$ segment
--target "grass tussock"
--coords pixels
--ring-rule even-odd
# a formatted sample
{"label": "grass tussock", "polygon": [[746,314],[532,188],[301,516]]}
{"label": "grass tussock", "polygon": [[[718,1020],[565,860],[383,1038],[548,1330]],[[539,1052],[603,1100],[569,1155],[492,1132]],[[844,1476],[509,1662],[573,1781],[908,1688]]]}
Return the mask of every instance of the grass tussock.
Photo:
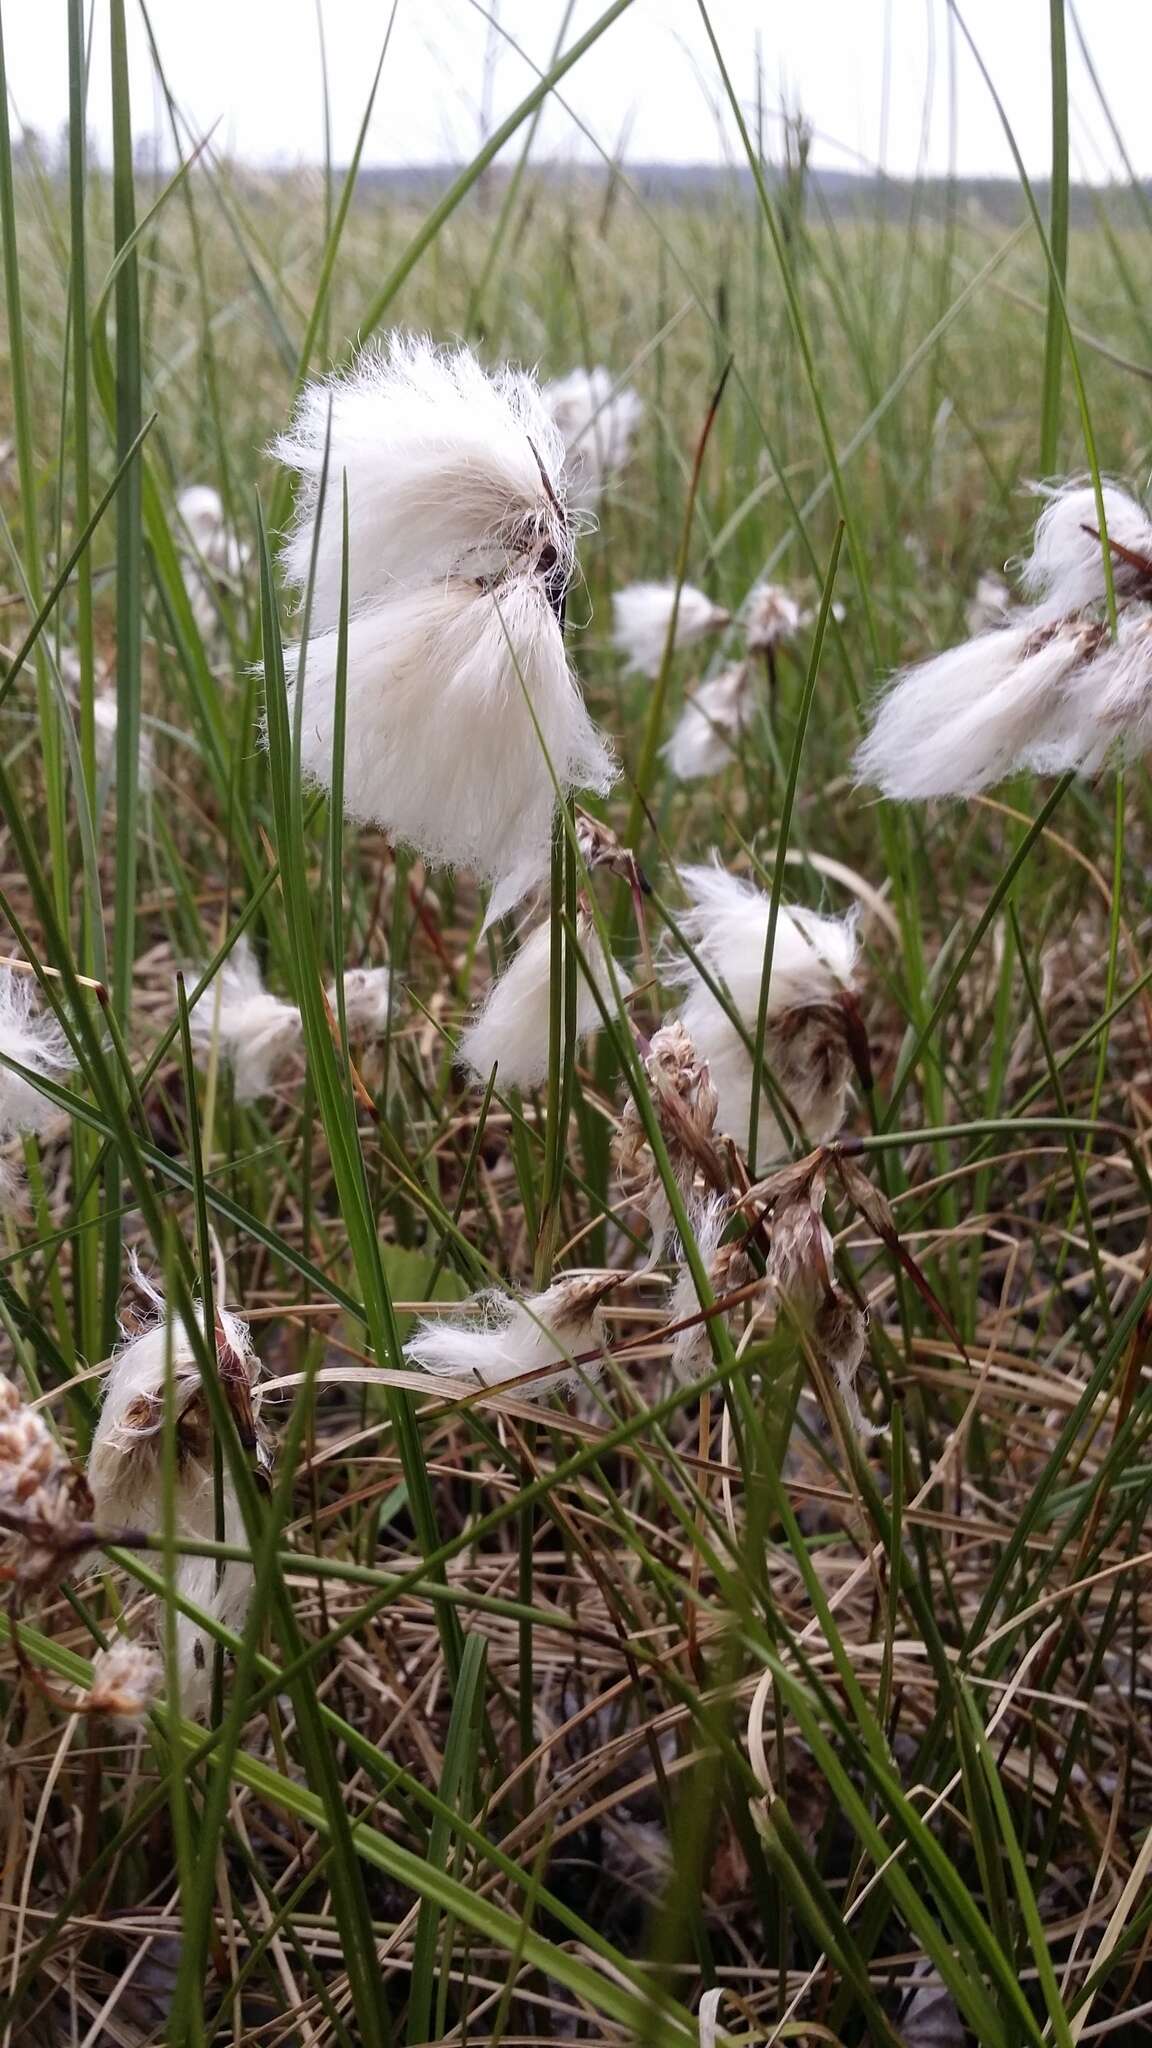
{"label": "grass tussock", "polygon": [[[435,212],[309,175],[259,179],[204,153],[167,184],[133,170],[120,6],[112,6],[117,159],[50,164],[0,131],[0,230],[5,238],[0,868],[5,1033],[0,1071],[0,1715],[0,1994],[8,2042],[299,2048],[510,2042],[1134,2043],[1152,2034],[1148,1588],[1151,1035],[1148,775],[1140,755],[1089,776],[1020,773],[965,800],[896,805],[855,787],[852,763],[880,680],[961,640],[979,581],[1028,549],[1036,473],[1141,481],[1148,470],[1149,242],[1139,189],[1069,233],[1059,162],[1051,226],[1011,230],[936,187],[897,218],[833,218],[803,172],[699,207],[644,198],[620,166],[596,189],[467,175]],[[394,326],[469,343],[487,366],[607,367],[636,441],[579,544],[564,630],[590,712],[624,768],[608,797],[561,809],[537,922],[485,917],[486,890],[364,826],[299,772],[313,739],[282,663],[290,616],[273,560],[293,515],[291,485],[267,455],[308,378]],[[333,731],[353,715],[340,548],[329,555]],[[614,593],[672,582],[639,660],[612,637]],[[441,772],[461,738],[446,712],[431,732]],[[80,105],[83,10],[70,5],[73,82]],[[1111,578],[1093,646],[1117,624]]]}

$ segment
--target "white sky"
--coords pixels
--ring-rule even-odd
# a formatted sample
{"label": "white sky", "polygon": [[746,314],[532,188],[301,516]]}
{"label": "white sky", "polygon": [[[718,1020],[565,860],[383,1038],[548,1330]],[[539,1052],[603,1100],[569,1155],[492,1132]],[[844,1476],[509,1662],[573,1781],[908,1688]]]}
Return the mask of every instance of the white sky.
{"label": "white sky", "polygon": [[[882,163],[894,176],[948,169],[951,97],[955,94],[955,164],[963,174],[1013,173],[996,107],[943,0],[709,0],[710,17],[737,90],[751,113],[759,48],[768,108],[799,104],[818,131],[815,160],[832,167]],[[253,162],[287,165],[323,160],[323,125],[317,11],[323,11],[335,160],[344,163],[351,152],[391,12],[391,0],[152,0],[151,16],[171,88],[197,134],[216,124],[215,147]],[[365,151],[366,162],[411,164],[466,158],[474,151],[485,117],[494,126],[530,88],[535,74],[523,57],[492,29],[491,16],[540,67],[546,67],[567,8],[560,0],[396,0],[395,22]],[[636,0],[564,81],[559,91],[604,149],[616,150],[624,136],[631,160],[712,161],[741,156],[697,0]],[[1044,174],[1049,158],[1048,0],[960,0],[962,15],[995,80],[1030,174]],[[1080,19],[1110,111],[1139,174],[1152,175],[1152,133],[1146,113],[1152,67],[1152,7],[1147,0],[1079,0]],[[7,0],[4,25],[11,93],[17,119],[52,137],[63,125],[67,109],[66,11],[62,0]],[[1097,179],[1124,172],[1069,21],[1074,176]],[[163,129],[162,110],[135,1],[129,0],[134,131]],[[110,136],[107,0],[95,0],[96,43],[90,90],[90,129],[106,155]],[[588,159],[597,153],[564,109],[552,104],[539,127],[537,154]],[[598,19],[608,0],[572,0],[567,45]]]}

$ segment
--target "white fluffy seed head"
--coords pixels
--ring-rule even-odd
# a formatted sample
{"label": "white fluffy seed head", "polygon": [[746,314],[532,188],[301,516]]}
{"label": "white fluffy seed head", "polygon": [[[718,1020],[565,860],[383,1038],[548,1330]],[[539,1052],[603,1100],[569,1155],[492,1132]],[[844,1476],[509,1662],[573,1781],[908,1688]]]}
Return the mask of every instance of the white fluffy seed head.
{"label": "white fluffy seed head", "polygon": [[1072,699],[1075,675],[1100,649],[1104,630],[1098,622],[1077,616],[1047,624],[1028,612],[1016,623],[983,635],[900,674],[880,704],[871,730],[855,756],[858,774],[890,796],[908,798],[971,794],[995,783],[1022,766],[1054,768],[1076,765],[1077,719]]}
{"label": "white fluffy seed head", "polygon": [[[535,929],[491,989],[478,1016],[461,1037],[457,1056],[479,1082],[486,1082],[494,1065],[497,1069],[497,1087],[532,1087],[546,1079],[548,1069],[550,1014],[551,927],[547,921]],[[577,913],[577,940],[589,974],[610,1009],[614,1000],[606,958],[589,914]],[[577,1033],[581,1038],[599,1025],[601,1013],[582,966],[577,967]],[[631,982],[618,964],[613,963],[622,996],[630,992]]]}
{"label": "white fluffy seed head", "polygon": [[[387,1031],[392,999],[392,978],[388,967],[346,969],[343,978],[343,990],[348,1033],[350,1037],[367,1040],[383,1036]],[[337,993],[334,984],[327,992],[329,1005],[334,1016],[338,1015]]]}
{"label": "white fluffy seed head", "polygon": [[772,649],[796,635],[808,621],[809,616],[785,587],[768,582],[762,582],[753,587],[740,613],[748,652],[764,652]]}
{"label": "white fluffy seed head", "polygon": [[[1037,600],[1038,617],[1055,619],[1103,601],[1106,590],[1104,560],[1095,490],[1090,484],[1068,484],[1056,489],[1042,488],[1047,504],[1036,525],[1032,553],[1022,565],[1021,580],[1025,590]],[[1108,538],[1152,565],[1152,525],[1141,505],[1114,484],[1102,484],[1102,497]],[[1114,551],[1111,556],[1113,583],[1118,599],[1150,592],[1152,569],[1143,572]]]}
{"label": "white fluffy seed head", "polygon": [[[713,1296],[720,1297],[745,1286],[753,1272],[740,1237],[723,1246],[721,1241],[733,1214],[730,1197],[713,1193],[703,1204],[696,1205],[692,1218],[697,1250],[706,1272]],[[700,1320],[674,1333],[670,1357],[671,1373],[679,1384],[687,1384],[712,1370],[713,1358],[708,1322]],[[700,1300],[691,1268],[685,1263],[680,1267],[668,1304],[668,1321],[672,1326],[700,1315]]]}
{"label": "white fluffy seed head", "polygon": [[106,1648],[98,1649],[93,1658],[91,1684],[83,1704],[85,1710],[107,1714],[119,1723],[143,1719],[163,1689],[163,1663],[156,1651],[145,1644],[117,1633]]}
{"label": "white fluffy seed head", "polygon": [[748,663],[740,663],[699,684],[691,694],[670,737],[661,750],[672,775],[683,782],[722,772],[735,759],[739,740],[749,724],[754,700],[753,670]]}
{"label": "white fluffy seed head", "polygon": [[661,666],[674,610],[676,619],[673,647],[679,650],[709,633],[722,630],[730,621],[730,614],[712,602],[705,593],[688,584],[680,586],[678,599],[676,582],[640,582],[617,592],[613,595],[614,645],[626,658],[627,668],[654,677]]}
{"label": "white fluffy seed head", "polygon": [[995,572],[984,572],[979,576],[972,596],[965,609],[965,626],[969,635],[974,637],[1007,621],[1012,602],[1010,589],[1002,576]]}
{"label": "white fluffy seed head", "polygon": [[[765,1059],[813,1143],[830,1137],[842,1122],[852,1066],[837,1004],[852,984],[860,951],[855,917],[836,918],[782,906],[778,913],[768,994]],[[717,862],[680,870],[690,907],[678,920],[706,969],[724,987],[749,1039],[755,1039],[770,901],[755,885],[730,875]],[[751,1057],[732,1021],[693,968],[687,966],[681,977],[688,989],[680,1017],[706,1062],[718,1097],[717,1127],[746,1147],[751,1117],[753,1074]],[[786,1149],[786,1142],[766,1092],[761,1091],[758,1154],[763,1161]]]}
{"label": "white fluffy seed head", "polygon": [[299,1009],[265,990],[258,962],[246,935],[240,936],[212,982],[190,1011],[189,1028],[194,1055],[203,1064],[216,1044],[221,1059],[232,1068],[237,1102],[252,1102],[269,1091],[285,1061],[302,1046],[303,1030]]}
{"label": "white fluffy seed head", "polygon": [[562,1387],[594,1379],[602,1368],[605,1333],[599,1303],[620,1276],[602,1272],[566,1275],[545,1292],[517,1301],[492,1289],[472,1299],[460,1317],[422,1320],[405,1353],[416,1365],[431,1373],[491,1387],[507,1382],[527,1382],[514,1390],[522,1398],[541,1398]]}
{"label": "white fluffy seed head", "polygon": [[[297,516],[282,557],[288,577],[303,593],[315,551],[310,640],[303,663],[303,769],[316,782],[331,782],[342,556],[342,486],[348,484],[349,631],[344,796],[348,811],[442,864],[469,866],[483,879],[525,890],[546,871],[555,776],[563,790],[609,788],[616,772],[605,744],[592,725],[565,653],[558,611],[573,565],[572,529],[564,507],[563,441],[530,375],[508,368],[489,376],[467,350],[438,350],[426,337],[397,335],[362,355],[347,374],[305,388],[291,429],[275,450],[302,477]],[[301,671],[301,649],[287,656],[294,691]],[[329,427],[327,489],[320,491]]]}
{"label": "white fluffy seed head", "polygon": [[68,1544],[78,1525],[91,1520],[92,1502],[86,1482],[57,1443],[39,1413],[28,1406],[12,1381],[0,1374],[0,1504],[9,1520],[0,1531],[0,1566],[18,1585],[43,1586],[57,1578],[73,1553]]}
{"label": "white fluffy seed head", "polygon": [[[53,1016],[39,1007],[33,980],[0,961],[0,1053],[34,1074],[59,1084],[75,1069],[75,1062],[65,1034]],[[59,1109],[28,1080],[0,1064],[0,1140],[19,1132],[45,1132],[60,1115]]]}
{"label": "white fluffy seed head", "polygon": [[[124,1343],[111,1361],[87,1470],[97,1521],[105,1528],[127,1525],[158,1531],[164,1526],[163,1449],[168,1379],[175,1427],[176,1489],[174,1508],[177,1534],[201,1541],[216,1537],[216,1502],[212,1430],[193,1344],[180,1317],[168,1318],[160,1295],[146,1286],[160,1319]],[[177,1562],[174,1582],[179,1594],[230,1628],[241,1629],[251,1597],[252,1573],[249,1565],[230,1561],[219,1574],[214,1559],[186,1556]],[[181,1614],[176,1623],[181,1710],[202,1714],[210,1696],[213,1647],[211,1633]],[[227,1310],[216,1308],[216,1347],[222,1375],[238,1385],[242,1396],[249,1392],[259,1370],[245,1323]],[[246,1540],[243,1517],[226,1467],[222,1496],[226,1542],[242,1545]]]}
{"label": "white fluffy seed head", "polygon": [[629,387],[615,388],[611,373],[601,365],[589,371],[578,369],[544,386],[541,395],[564,441],[568,506],[576,510],[595,512],[604,488],[627,463],[644,405],[636,392]]}

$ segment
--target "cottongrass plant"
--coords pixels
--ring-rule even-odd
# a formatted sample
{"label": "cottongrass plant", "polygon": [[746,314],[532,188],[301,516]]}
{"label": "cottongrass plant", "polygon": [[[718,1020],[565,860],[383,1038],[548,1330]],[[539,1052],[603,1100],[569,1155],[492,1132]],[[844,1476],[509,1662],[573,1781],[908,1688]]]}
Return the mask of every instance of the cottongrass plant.
{"label": "cottongrass plant", "polygon": [[[1017,771],[1097,773],[1109,759],[1138,758],[1152,746],[1152,525],[1142,507],[1112,484],[1102,488],[1110,575],[1106,574],[1095,489],[1073,484],[1049,491],[1020,580],[1031,604],[1011,611],[1002,624],[900,674],[876,710],[873,725],[856,755],[859,775],[889,796],[910,799],[973,794]],[[1118,611],[1116,632],[1109,629],[1109,581]]]}
{"label": "cottongrass plant", "polygon": [[[214,1436],[195,1347],[183,1319],[169,1314],[163,1297],[135,1267],[133,1274],[153,1313],[151,1325],[127,1337],[109,1365],[87,1467],[87,1478],[98,1523],[164,1534],[166,1510],[172,1515],[176,1538],[215,1540],[221,1508],[225,1542],[242,1545],[246,1539],[239,1503],[226,1467],[217,1478],[214,1456]],[[260,1368],[244,1321],[217,1304],[214,1338],[220,1381],[234,1413],[243,1447],[258,1463],[268,1463],[267,1441],[253,1412],[252,1390]],[[250,1602],[254,1577],[248,1564],[186,1554],[179,1557],[175,1571],[175,1590],[209,1619],[236,1631],[242,1630]],[[180,1613],[175,1624],[181,1705],[190,1714],[204,1714],[211,1696],[213,1639],[211,1630]],[[173,1423],[174,1498],[166,1496],[165,1428],[169,1413]]]}
{"label": "cottongrass plant", "polygon": [[604,1296],[619,1284],[621,1276],[613,1271],[570,1272],[540,1293],[517,1299],[490,1289],[463,1305],[463,1312],[440,1319],[423,1319],[405,1349],[410,1360],[429,1374],[452,1377],[487,1389],[507,1385],[522,1398],[537,1399],[596,1380],[603,1368],[607,1337],[601,1306]]}
{"label": "cottongrass plant", "polygon": [[547,871],[556,788],[607,791],[616,773],[608,749],[590,721],[563,643],[562,607],[574,564],[573,529],[566,507],[563,441],[531,375],[508,368],[489,376],[467,349],[440,350],[424,337],[397,333],[360,355],[348,374],[305,387],[290,430],[275,444],[279,459],[301,475],[297,517],[284,549],[285,574],[308,601],[311,638],[288,658],[303,687],[302,767],[325,785],[332,773],[343,547],[342,490],[347,489],[349,603],[344,794],[346,809],[441,864],[467,867],[494,886],[498,911],[509,910]]}
{"label": "cottongrass plant", "polygon": [[[60,1086],[74,1072],[75,1060],[65,1034],[55,1018],[40,1006],[32,977],[0,961],[0,1148],[21,1135],[45,1134],[62,1120],[56,1104],[35,1085],[37,1075]],[[0,1156],[0,1210],[18,1204],[22,1182],[16,1165]],[[8,1061],[27,1071],[19,1074]]]}
{"label": "cottongrass plant", "polygon": [[209,642],[219,627],[221,597],[236,595],[251,561],[251,548],[229,525],[220,493],[212,486],[202,484],[186,486],[177,497],[176,510],[182,534],[181,573],[196,625],[204,640]]}
{"label": "cottongrass plant", "polygon": [[654,678],[661,667],[674,615],[673,649],[680,650],[722,630],[730,623],[730,614],[695,586],[670,582],[644,582],[626,587],[613,593],[613,643],[625,659],[626,669]]}
{"label": "cottongrass plant", "polygon": [[[476,1080],[484,1083],[495,1068],[498,1084],[530,1088],[542,1082],[548,1073],[552,1006],[552,925],[549,921],[538,925],[519,947],[511,963],[493,983],[477,1016],[461,1034],[457,1058]],[[574,1029],[578,1040],[597,1028],[602,1019],[596,991],[610,1007],[614,1002],[612,974],[623,998],[631,991],[631,981],[615,961],[610,971],[590,910],[577,908],[576,938],[580,956]]]}
{"label": "cottongrass plant", "polygon": [[0,1375],[0,1576],[13,1581],[18,1591],[43,1589],[53,1584],[75,1561],[78,1534],[90,1521],[94,1502],[83,1475],[65,1453],[40,1414],[26,1403],[17,1387],[6,1375]]}
{"label": "cottongrass plant", "polygon": [[[830,1138],[842,1123],[854,1063],[843,1001],[851,996],[860,950],[856,915],[837,918],[781,905],[776,925],[766,1006],[765,1062],[781,1096],[788,1121],[783,1126],[769,1092],[760,1088],[758,1156],[766,1160],[786,1152],[796,1126],[812,1141]],[[731,875],[716,860],[679,870],[690,907],[679,923],[703,966],[728,997],[727,1010],[699,971],[686,963],[679,971],[687,992],[680,1014],[684,1027],[708,1067],[717,1096],[717,1128],[743,1146],[749,1139],[754,1088],[751,1045],[756,1039],[771,902],[753,883]]]}
{"label": "cottongrass plant", "polygon": [[590,370],[578,369],[543,386],[541,396],[564,441],[568,507],[575,512],[595,513],[606,490],[628,463],[644,406],[638,394],[627,385],[617,385],[610,371],[600,365]]}
{"label": "cottongrass plant", "polygon": [[[215,1052],[232,1074],[236,1102],[248,1104],[272,1091],[290,1063],[303,1053],[304,1025],[299,1007],[268,991],[251,941],[242,933],[189,1013],[189,1031],[194,1056],[203,1066]],[[345,1019],[350,1040],[369,1041],[387,1034],[392,1008],[392,977],[388,967],[347,969],[342,979]],[[338,1016],[339,994],[334,982],[324,992],[334,1026]]]}

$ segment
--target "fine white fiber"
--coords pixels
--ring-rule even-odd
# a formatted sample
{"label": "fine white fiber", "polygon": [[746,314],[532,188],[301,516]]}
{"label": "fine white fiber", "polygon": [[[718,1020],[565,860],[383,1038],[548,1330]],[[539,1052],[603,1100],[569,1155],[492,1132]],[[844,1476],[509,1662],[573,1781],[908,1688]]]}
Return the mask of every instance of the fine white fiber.
{"label": "fine white fiber", "polygon": [[[1047,502],[1035,528],[1032,553],[1021,566],[1020,579],[1025,590],[1037,601],[1036,622],[1058,619],[1104,600],[1106,591],[1103,550],[1095,491],[1091,485],[1071,483],[1057,488],[1040,487]],[[1138,557],[1143,567],[1126,559],[1114,546],[1111,551],[1113,584],[1118,601],[1133,595],[1148,595],[1152,585],[1152,523],[1139,503],[1113,483],[1102,484],[1102,498],[1109,542]]]}
{"label": "fine white fiber", "polygon": [[767,582],[761,582],[755,586],[746,599],[740,615],[747,650],[751,653],[768,652],[794,636],[809,622],[810,616],[785,587]]}
{"label": "fine white fiber", "polygon": [[181,574],[198,630],[206,638],[219,624],[218,598],[222,592],[235,589],[251,559],[251,549],[229,526],[221,497],[212,485],[186,486],[177,499],[176,509],[186,537],[181,549]]}
{"label": "fine white fiber", "polygon": [[720,674],[699,684],[688,699],[671,736],[661,750],[671,773],[682,782],[722,772],[735,759],[739,740],[750,722],[754,698],[754,671],[746,661],[723,670]]}
{"label": "fine white fiber", "polygon": [[[779,906],[768,991],[765,1061],[812,1143],[829,1138],[842,1123],[851,1067],[838,1001],[851,987],[859,952],[855,915],[839,918]],[[770,903],[768,896],[747,881],[732,876],[716,862],[679,870],[690,906],[678,922],[713,979],[723,986],[749,1040],[755,1040]],[[688,990],[680,1018],[708,1067],[718,1100],[717,1127],[745,1148],[750,1128],[753,1082],[752,1058],[736,1027],[695,969],[686,965],[681,977]],[[760,1093],[758,1157],[764,1161],[786,1151],[787,1143],[766,1091]]]}
{"label": "fine white fiber", "polygon": [[568,506],[576,511],[595,512],[605,487],[627,463],[644,406],[637,393],[626,385],[616,389],[611,372],[601,365],[590,370],[578,369],[543,386],[542,397],[562,437],[565,448],[565,470]]}
{"label": "fine white fiber", "polygon": [[[332,771],[342,553],[342,486],[347,483],[349,514],[349,627],[344,798],[347,810],[443,865],[468,867],[497,885],[516,874],[521,895],[546,870],[555,788],[608,790],[616,773],[607,747],[591,723],[566,655],[559,615],[573,565],[572,529],[564,507],[563,442],[532,377],[510,367],[488,375],[467,349],[439,350],[425,337],[396,334],[361,355],[346,374],[306,387],[291,427],[274,451],[302,476],[296,519],[282,554],[288,578],[305,594],[315,551],[308,647],[287,650],[292,690],[304,676],[302,768],[311,779],[328,784]],[[328,481],[321,507],[321,483],[328,432]]]}
{"label": "fine white fiber", "polygon": [[[669,1301],[667,1322],[674,1328],[669,1365],[678,1384],[687,1384],[712,1371],[713,1358],[708,1319],[691,1321],[700,1316],[700,1300],[692,1270],[686,1263],[680,1267]],[[697,1210],[694,1221],[697,1249],[715,1298],[745,1287],[753,1271],[740,1237],[725,1246],[720,1243],[733,1211],[728,1196],[714,1195]],[[678,1323],[688,1323],[690,1327],[674,1330]]]}
{"label": "fine white fiber", "polygon": [[190,1011],[189,1026],[193,1053],[202,1064],[208,1060],[214,1046],[218,1046],[220,1059],[232,1068],[236,1101],[250,1103],[268,1092],[285,1060],[302,1046],[303,1030],[298,1008],[266,991],[259,966],[247,936],[239,937],[211,983]]}
{"label": "fine white fiber", "polygon": [[1025,613],[1012,622],[900,673],[879,705],[872,727],[855,756],[858,775],[890,796],[909,799],[975,793],[1025,765],[1074,766],[1078,743],[1077,722],[1069,691],[1075,673],[1099,651],[1105,630],[1099,623],[1076,616],[1051,624],[1039,623],[1035,613]]}
{"label": "fine white fiber", "polygon": [[427,1372],[493,1387],[506,1382],[528,1380],[515,1390],[523,1398],[539,1399],[558,1389],[595,1379],[602,1368],[606,1335],[599,1305],[604,1294],[620,1280],[617,1273],[568,1274],[544,1292],[518,1300],[491,1289],[463,1305],[464,1316],[422,1320],[405,1350],[408,1357]]}
{"label": "fine white fiber", "polygon": [[[457,1057],[480,1083],[497,1067],[497,1086],[533,1087],[544,1080],[548,1073],[550,1014],[551,924],[547,920],[530,934],[502,975],[493,984],[479,1014],[461,1036]],[[577,911],[576,933],[583,964],[577,964],[577,1035],[581,1038],[600,1024],[601,1016],[588,975],[610,1009],[615,1001],[608,966],[591,917],[586,911]],[[615,961],[613,965],[622,997],[631,991],[631,981]]]}
{"label": "fine white fiber", "polygon": [[[103,1528],[136,1527],[159,1533],[164,1527],[163,1473],[166,1382],[170,1373],[176,1468],[175,1526],[177,1535],[196,1540],[216,1539],[216,1511],[212,1430],[191,1339],[180,1317],[167,1318],[163,1298],[137,1275],[160,1319],[125,1343],[112,1357],[87,1469],[97,1523]],[[177,1562],[174,1583],[180,1595],[232,1630],[242,1629],[254,1584],[250,1566],[232,1561],[219,1573],[214,1559],[186,1556]],[[176,1625],[181,1704],[185,1713],[202,1714],[210,1696],[213,1647],[212,1634],[181,1614]],[[235,1382],[250,1411],[250,1391],[259,1369],[244,1322],[220,1307],[216,1311],[216,1343],[222,1382]],[[240,1508],[226,1465],[222,1491],[225,1541],[241,1545],[247,1540]]]}
{"label": "fine white fiber", "polygon": [[1011,607],[1011,592],[1003,577],[994,572],[984,572],[979,576],[972,596],[965,608],[965,627],[970,636],[975,636],[1005,623]]}
{"label": "fine white fiber", "polygon": [[[75,1069],[75,1061],[65,1034],[53,1016],[38,1005],[33,979],[0,962],[0,1054],[33,1074],[60,1084]],[[60,1109],[29,1080],[0,1063],[0,1141],[17,1133],[44,1133],[61,1114]]]}
{"label": "fine white fiber", "polygon": [[643,582],[625,587],[613,595],[613,644],[625,656],[627,669],[655,677],[661,668],[672,618],[675,610],[674,649],[678,650],[730,624],[730,614],[692,585],[681,585],[677,600],[677,584],[670,582]]}
{"label": "fine white fiber", "polygon": [[[386,967],[347,969],[343,976],[343,988],[348,1037],[369,1040],[386,1034],[392,1000],[392,982],[390,970]],[[334,983],[327,991],[328,1003],[334,1017],[338,1015],[337,992]]]}

